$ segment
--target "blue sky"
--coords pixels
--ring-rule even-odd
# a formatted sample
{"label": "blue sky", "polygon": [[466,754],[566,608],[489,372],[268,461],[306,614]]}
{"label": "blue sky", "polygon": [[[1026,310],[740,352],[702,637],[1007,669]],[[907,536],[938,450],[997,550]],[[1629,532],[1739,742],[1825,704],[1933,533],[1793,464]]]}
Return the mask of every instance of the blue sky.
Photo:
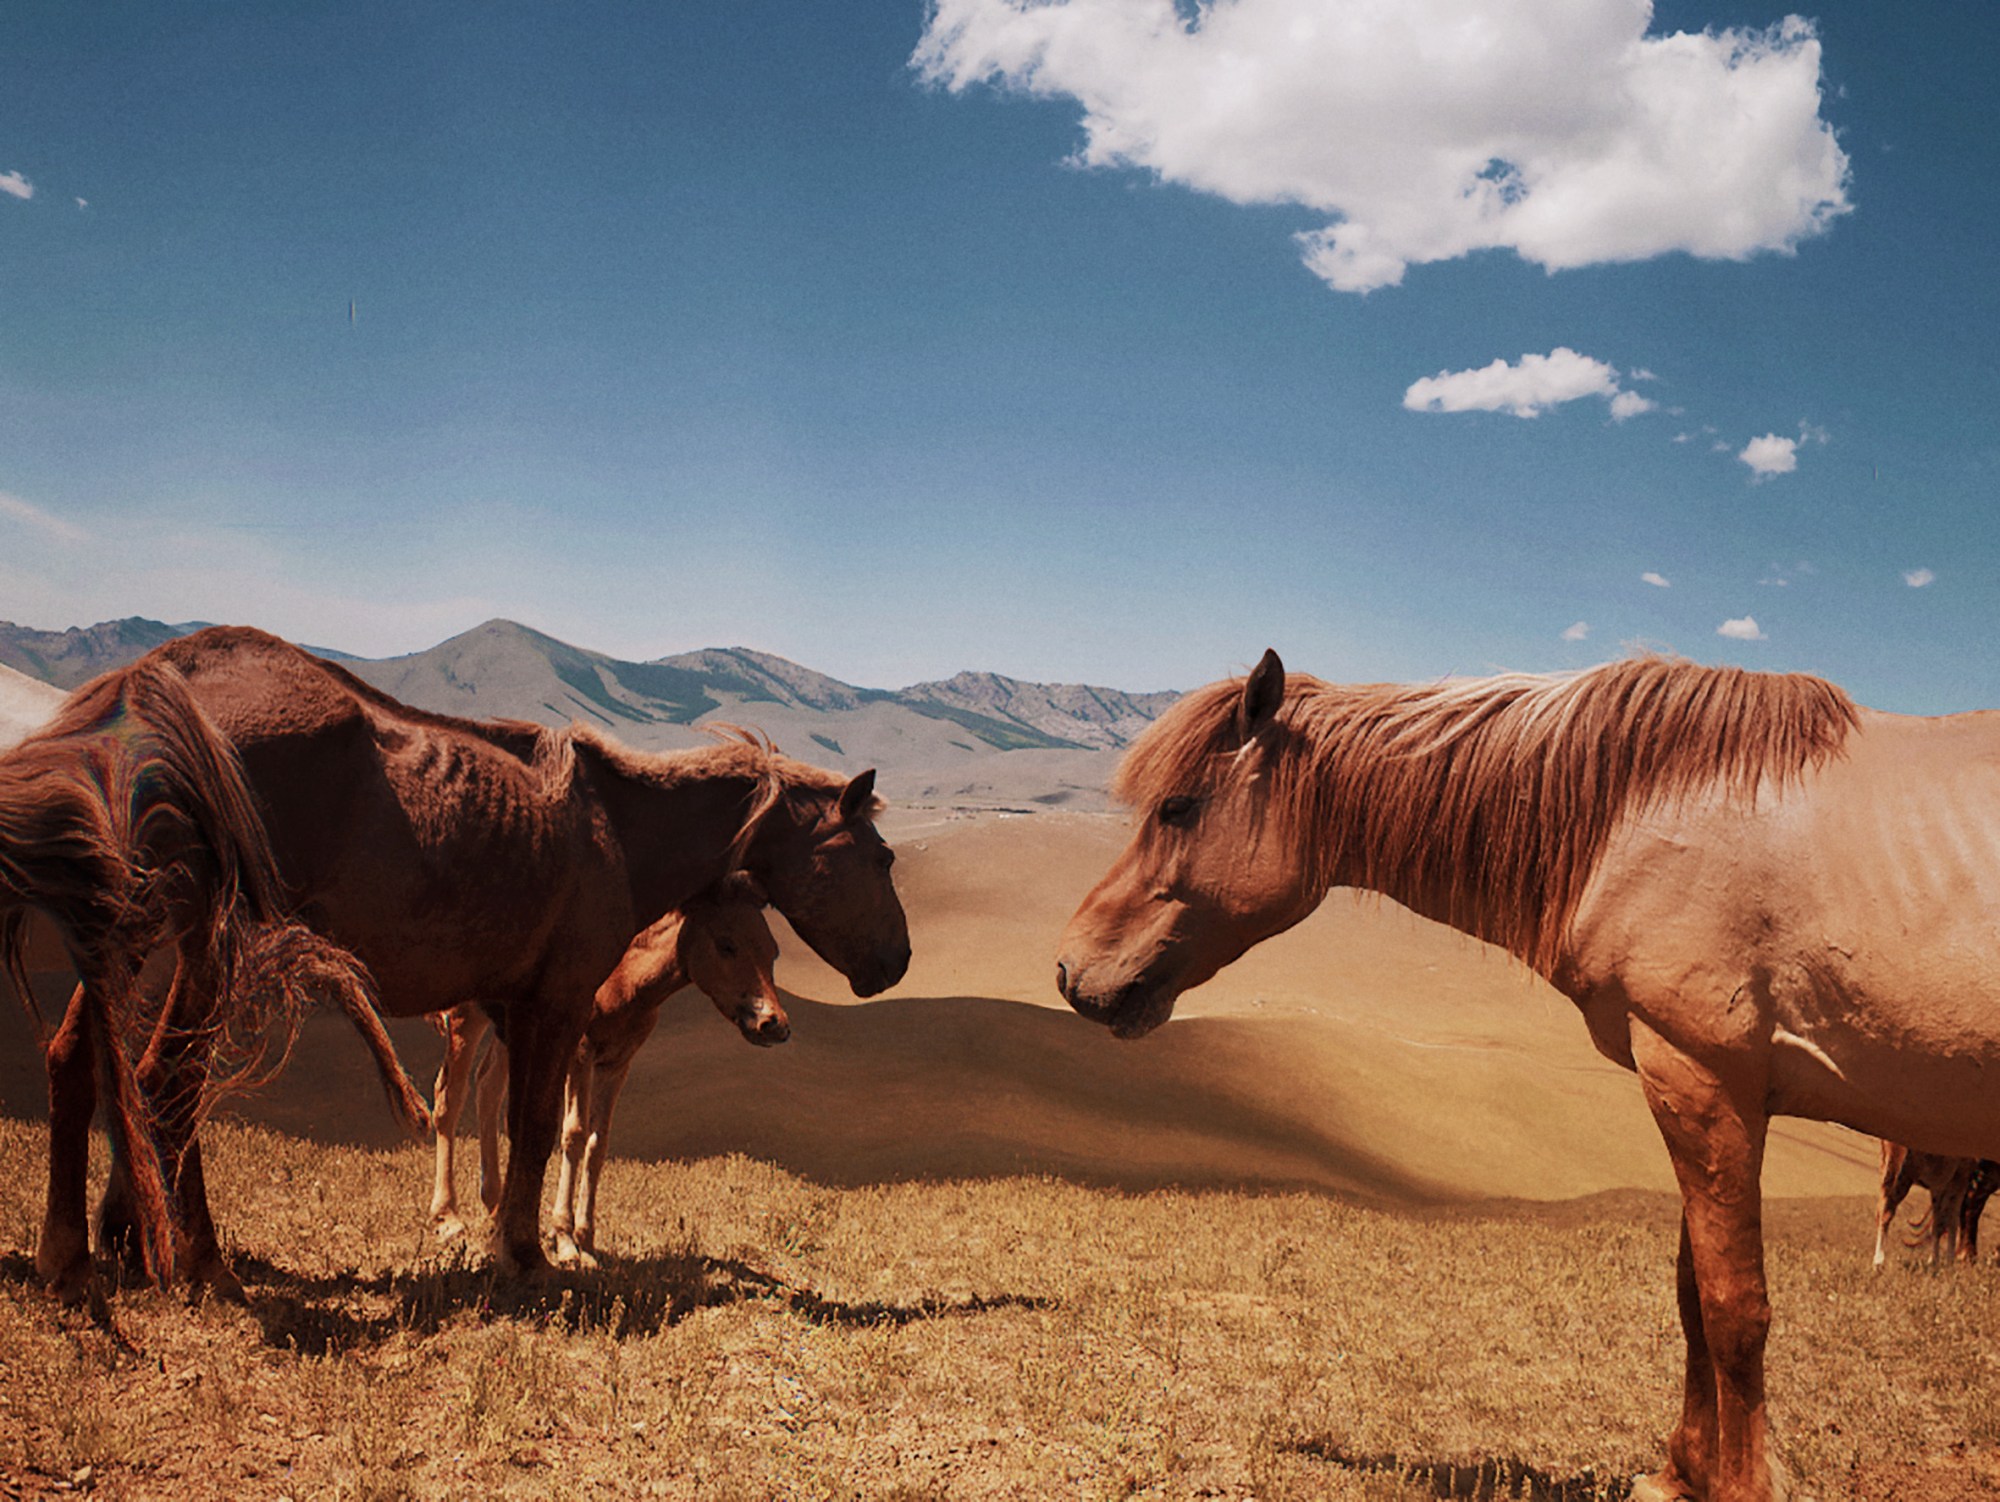
{"label": "blue sky", "polygon": [[2000,703],[2000,422],[2000,141],[1988,99],[2000,8],[1839,4],[1788,25],[1784,8],[1594,0],[1417,0],[1387,8],[1313,0],[1238,0],[1208,10],[1110,1],[774,4],[201,7],[27,2],[0,19],[0,618],[52,628],[118,615],[239,620],[370,655],[415,650],[497,614],[627,657],[746,643],[863,684],[895,686],[968,668],[1137,688],[1192,686],[1279,649],[1292,667],[1348,681],[1588,665],[1641,643],[1708,660],[1825,673],[1877,706],[1925,713]]}

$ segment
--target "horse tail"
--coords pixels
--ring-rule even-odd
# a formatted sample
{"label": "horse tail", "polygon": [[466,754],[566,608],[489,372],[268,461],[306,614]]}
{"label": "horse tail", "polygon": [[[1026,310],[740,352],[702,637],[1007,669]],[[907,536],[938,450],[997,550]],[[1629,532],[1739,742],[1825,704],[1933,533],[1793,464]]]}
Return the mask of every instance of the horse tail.
{"label": "horse tail", "polygon": [[[356,1029],[376,1068],[393,1114],[414,1137],[427,1140],[433,1127],[430,1110],[422,1094],[407,1073],[383,1024],[372,974],[356,955],[297,922],[267,925],[256,936],[247,954],[238,988],[261,1007],[286,1016],[299,1016],[309,1000],[332,1001]],[[255,1069],[259,1077],[243,1083],[261,1083],[273,1070]]]}

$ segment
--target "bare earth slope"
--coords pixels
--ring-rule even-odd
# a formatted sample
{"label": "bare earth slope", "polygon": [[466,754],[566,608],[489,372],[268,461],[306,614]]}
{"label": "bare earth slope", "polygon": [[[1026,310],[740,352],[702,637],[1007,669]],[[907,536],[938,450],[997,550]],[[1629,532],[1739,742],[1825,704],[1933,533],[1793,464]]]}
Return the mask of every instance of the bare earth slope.
{"label": "bare earth slope", "polygon": [[[1121,1185],[1313,1185],[1404,1204],[1507,1196],[1556,1200],[1625,1187],[1670,1189],[1669,1168],[1633,1077],[1599,1058],[1568,1002],[1503,956],[1386,903],[1338,892],[1313,919],[1261,948],[1185,999],[1176,1020],[1145,1041],[1123,1044],[1060,1006],[1050,959],[1059,927],[1126,837],[1118,818],[1061,813],[1008,817],[912,811],[890,819],[916,952],[908,978],[887,996],[862,1004],[787,932],[779,972],[796,1029],[780,1050],[753,1050],[693,991],[675,997],[633,1071],[614,1131],[614,1153],[651,1158],[745,1152],[830,1184],[1043,1171],[1085,1182]],[[365,1059],[342,1023],[316,1017],[287,1075],[243,1114],[285,1129],[334,1140],[386,1145],[397,1139]],[[1776,1195],[1862,1194],[1873,1189],[1875,1144],[1837,1128],[1782,1121],[1775,1130],[1765,1182]],[[39,1111],[43,1091],[31,1051],[0,1037],[0,1106],[17,1115]],[[399,1025],[398,1041],[413,1072],[426,1082],[439,1054],[434,1033],[423,1023]],[[6,1033],[20,1028],[18,1009],[0,1008]]]}

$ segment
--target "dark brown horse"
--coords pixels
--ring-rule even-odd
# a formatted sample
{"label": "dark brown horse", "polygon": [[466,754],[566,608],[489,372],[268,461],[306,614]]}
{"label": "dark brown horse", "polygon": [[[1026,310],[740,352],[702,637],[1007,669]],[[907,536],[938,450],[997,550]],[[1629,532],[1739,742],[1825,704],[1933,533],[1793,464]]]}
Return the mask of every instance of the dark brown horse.
{"label": "dark brown horse", "polygon": [[1422,686],[1336,685],[1286,673],[1269,652],[1251,674],[1190,693],[1143,735],[1120,766],[1116,788],[1138,813],[1133,843],[1072,917],[1058,951],[1058,984],[1074,1008],[1130,1037],[1166,1022],[1180,993],[1308,914],[1334,885],[1367,888],[1512,952],[1576,1002],[1598,1050],[1638,1076],[1683,1192],[1677,1293],[1687,1347],[1683,1406],[1665,1470],[1633,1495],[1761,1502],[1773,1495],[1763,1362],[1770,1311],[1764,1268],[1759,1175],[1772,1115],[1831,1120],[1931,1152],[1970,1157],[2000,1152],[2000,1010],[1993,1004],[2000,962],[2000,714],[1916,718],[1863,710],[1826,681],[1642,657],[1556,678],[1515,675]]}
{"label": "dark brown horse", "polygon": [[[211,628],[163,645],[140,664],[171,663],[239,754],[300,920],[364,962],[390,1015],[422,1015],[477,997],[509,1044],[509,1163],[497,1223],[501,1256],[516,1269],[545,1267],[537,1226],[541,1186],[560,1123],[564,1080],[599,986],[641,930],[739,867],[753,875],[804,939],[865,997],[896,983],[909,963],[907,925],[890,877],[891,853],[874,826],[873,772],[846,781],[744,739],[677,754],[640,754],[580,726],[558,731],[520,723],[467,721],[408,708],[337,667],[267,634],[243,628]],[[200,1148],[190,1132],[164,1144],[181,1168],[180,1203],[205,1267],[221,1268],[199,1183]],[[183,977],[177,988],[198,1010],[207,977]]]}
{"label": "dark brown horse", "polygon": [[[50,723],[0,759],[0,951],[32,1013],[23,954],[27,912],[36,908],[55,922],[81,982],[48,1049],[51,1106],[48,1202],[36,1258],[38,1271],[65,1299],[83,1295],[89,1284],[86,1202],[88,1126],[96,1104],[96,1074],[103,1075],[132,1202],[136,1253],[146,1269],[163,1280],[173,1274],[177,1252],[148,1106],[127,1048],[144,1027],[138,981],[148,955],[171,945],[183,969],[215,978],[215,997],[202,1021],[210,1047],[240,1044],[235,1076],[248,1077],[271,1042],[266,1025],[295,1021],[301,994],[287,982],[272,984],[272,966],[303,967],[342,993],[381,1058],[389,1043],[340,955],[306,932],[284,923],[276,866],[234,753],[201,713],[178,670],[160,661],[84,687],[62,705]],[[401,1099],[415,1126],[425,1112],[404,1078]]]}

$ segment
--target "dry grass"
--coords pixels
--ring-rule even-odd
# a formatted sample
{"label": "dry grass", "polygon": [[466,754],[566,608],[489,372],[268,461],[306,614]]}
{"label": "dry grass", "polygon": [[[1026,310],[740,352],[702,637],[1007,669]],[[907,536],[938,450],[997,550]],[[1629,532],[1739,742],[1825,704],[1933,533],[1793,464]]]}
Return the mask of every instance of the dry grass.
{"label": "dry grass", "polygon": [[[37,1290],[27,1261],[40,1204],[41,1128],[0,1120],[0,1497],[82,1490],[118,1497],[1182,1498],[1402,1498],[1476,1494],[1616,1498],[1628,1474],[1654,1465],[1677,1398],[1679,1339],[1672,1308],[1673,1206],[1651,1194],[1420,1217],[1303,1195],[1099,1191],[1044,1179],[906,1184],[834,1192],[745,1158],[618,1166],[605,1187],[608,1264],[523,1293],[464,1251],[437,1252],[424,1238],[427,1155],[336,1149],[227,1124],[211,1130],[210,1184],[252,1302],[246,1311],[135,1289],[114,1296],[108,1324],[54,1306]],[[1854,1200],[1778,1205],[1772,1217],[1774,1417],[1782,1451],[1818,1497],[1961,1497],[1998,1487],[2000,1271],[1933,1277],[1907,1264],[1871,1273],[1869,1206]]]}

